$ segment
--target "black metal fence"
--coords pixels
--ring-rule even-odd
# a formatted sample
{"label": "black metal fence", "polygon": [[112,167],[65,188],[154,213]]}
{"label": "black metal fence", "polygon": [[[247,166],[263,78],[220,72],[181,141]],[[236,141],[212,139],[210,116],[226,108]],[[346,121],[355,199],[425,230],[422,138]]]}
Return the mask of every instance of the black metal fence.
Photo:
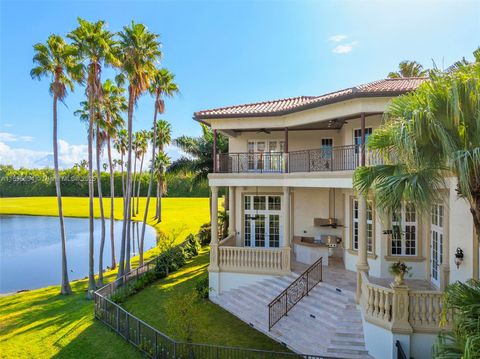
{"label": "black metal fence", "polygon": [[99,289],[94,293],[95,309],[95,317],[109,327],[128,342],[137,348],[148,358],[161,359],[195,359],[199,358],[214,359],[263,359],[286,358],[329,359],[323,356],[298,354],[290,352],[278,352],[243,348],[181,342],[175,340],[141,320],[111,300],[110,296],[124,290],[126,283],[132,284],[150,271],[155,270],[156,258],[127,273],[123,276]]}
{"label": "black metal fence", "polygon": [[282,318],[287,315],[289,311],[319,283],[322,281],[322,267],[323,257],[322,257],[309,267],[283,291],[268,305],[269,315],[269,330]]}
{"label": "black metal fence", "polygon": [[287,154],[280,152],[251,152],[247,153],[224,153],[218,154],[218,173],[241,173],[250,172],[273,173],[282,173],[286,171],[286,163],[285,159]]}

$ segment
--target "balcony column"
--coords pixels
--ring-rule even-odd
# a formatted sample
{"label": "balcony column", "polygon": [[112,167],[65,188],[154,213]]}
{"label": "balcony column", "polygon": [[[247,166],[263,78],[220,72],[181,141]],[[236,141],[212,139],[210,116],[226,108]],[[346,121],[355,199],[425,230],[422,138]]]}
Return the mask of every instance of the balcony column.
{"label": "balcony column", "polygon": [[289,140],[288,132],[288,128],[285,128],[284,148],[284,163],[285,169],[284,167],[284,172],[287,173],[289,172],[289,160],[288,151],[289,153],[288,144],[288,138]]}
{"label": "balcony column", "polygon": [[212,186],[211,189],[212,196],[211,209],[211,232],[210,255],[210,261],[209,272],[219,272],[218,259],[218,186]]}
{"label": "balcony column", "polygon": [[365,166],[365,114],[363,111],[361,114],[361,143],[360,154],[361,152],[360,164],[361,166]]}
{"label": "balcony column", "polygon": [[213,131],[213,171],[214,173],[218,172],[217,160],[217,135],[218,137],[217,131],[215,128]]}
{"label": "balcony column", "polygon": [[228,214],[229,220],[229,231],[228,231],[230,235],[236,233],[235,218],[235,199],[236,201],[235,195],[236,191],[236,187],[232,186],[229,186],[229,196],[228,194],[229,200],[229,210]]}
{"label": "balcony column", "polygon": [[356,300],[358,304],[361,296],[361,286],[362,284],[361,273],[364,272],[368,275],[369,267],[368,263],[367,250],[367,202],[365,196],[360,196],[358,200],[358,214],[359,218],[358,229],[358,245],[357,262],[356,266],[357,270],[357,277]]}

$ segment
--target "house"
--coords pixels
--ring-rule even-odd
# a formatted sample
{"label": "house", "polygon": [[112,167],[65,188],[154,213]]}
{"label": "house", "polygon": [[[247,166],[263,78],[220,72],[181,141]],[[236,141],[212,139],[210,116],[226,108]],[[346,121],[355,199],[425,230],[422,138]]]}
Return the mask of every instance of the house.
{"label": "house", "polygon": [[[229,234],[227,238],[218,238],[216,225],[219,209],[212,205],[212,234],[209,273],[212,299],[236,315],[300,353],[344,357],[397,358],[403,350],[407,357],[426,358],[431,356],[431,347],[439,330],[442,291],[450,283],[479,277],[479,253],[472,220],[467,203],[457,197],[455,179],[448,180],[449,186],[444,189],[444,201],[433,206],[430,213],[422,213],[406,202],[399,213],[381,214],[372,199],[358,196],[352,187],[352,176],[356,166],[376,164],[381,160],[380,156],[364,148],[368,138],[382,122],[382,116],[392,98],[416,89],[426,78],[402,78],[381,80],[319,96],[306,96],[219,108],[196,112],[193,119],[212,127],[215,137],[219,132],[229,137],[229,153],[214,153],[214,172],[208,176],[214,204],[218,198],[218,187],[228,187]],[[413,269],[405,285],[393,285],[389,267],[394,261],[403,261]],[[306,296],[305,287],[309,287],[309,278],[289,286],[306,269],[313,266],[323,274],[323,281]],[[274,297],[288,287],[283,306],[299,303],[285,318],[283,313],[273,320],[267,304],[279,306],[280,300]],[[465,254],[462,262],[454,256],[458,247]],[[295,292],[296,298],[291,299],[289,291]],[[330,332],[321,332],[325,326]]]}

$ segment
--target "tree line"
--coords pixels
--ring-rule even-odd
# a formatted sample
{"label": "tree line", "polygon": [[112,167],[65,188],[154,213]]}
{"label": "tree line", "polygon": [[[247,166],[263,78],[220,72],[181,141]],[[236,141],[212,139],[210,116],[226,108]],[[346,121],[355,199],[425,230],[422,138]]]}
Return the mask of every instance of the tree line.
{"label": "tree line", "polygon": [[[22,197],[55,196],[56,194],[54,170],[49,168],[41,169],[15,169],[11,166],[0,165],[0,197]],[[194,182],[194,173],[190,172],[184,172],[172,173],[167,167],[162,184],[162,196],[167,197],[208,197],[209,190],[207,181]],[[88,171],[77,167],[72,168],[59,171],[62,195],[70,197],[84,197],[88,196]],[[139,193],[139,197],[146,197],[148,188],[149,173],[143,173],[137,177]],[[115,197],[123,197],[122,190],[121,173],[116,167],[113,174],[114,194]],[[103,171],[101,174],[101,183],[102,189],[107,193],[111,193],[110,188],[111,184],[109,171]]]}

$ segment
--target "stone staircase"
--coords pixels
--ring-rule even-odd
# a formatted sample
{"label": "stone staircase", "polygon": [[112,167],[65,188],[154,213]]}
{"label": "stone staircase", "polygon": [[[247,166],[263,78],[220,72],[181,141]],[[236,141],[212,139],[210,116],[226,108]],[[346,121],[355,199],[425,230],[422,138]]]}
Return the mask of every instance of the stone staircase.
{"label": "stone staircase", "polygon": [[341,291],[330,284],[321,282],[284,317],[268,331],[268,303],[287,287],[297,277],[296,273],[285,277],[274,277],[249,285],[226,291],[211,300],[242,320],[275,340],[283,343],[293,351],[299,353],[338,358],[372,358],[365,347],[361,315],[354,301],[354,293],[345,290]]}

